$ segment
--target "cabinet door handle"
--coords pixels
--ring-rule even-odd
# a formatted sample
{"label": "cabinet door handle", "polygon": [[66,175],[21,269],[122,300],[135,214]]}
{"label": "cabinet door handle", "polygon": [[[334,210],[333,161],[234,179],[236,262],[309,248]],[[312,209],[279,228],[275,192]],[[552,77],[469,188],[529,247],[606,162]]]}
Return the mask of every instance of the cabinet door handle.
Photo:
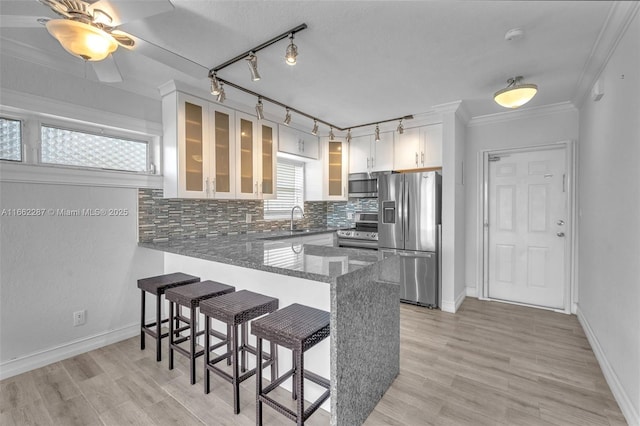
{"label": "cabinet door handle", "polygon": [[418,154],[416,151],[415,156],[415,163],[417,167],[418,165]]}
{"label": "cabinet door handle", "polygon": [[216,190],[216,180],[214,177],[212,180],[212,188],[214,196],[215,196]]}
{"label": "cabinet door handle", "polygon": [[257,197],[258,193],[258,181],[256,181],[255,186],[255,194]]}
{"label": "cabinet door handle", "polygon": [[371,167],[370,166],[370,158],[367,157],[367,168]]}
{"label": "cabinet door handle", "polygon": [[306,141],[302,140],[302,150],[303,154],[305,150],[305,142]]}
{"label": "cabinet door handle", "polygon": [[210,190],[209,185],[209,179],[208,176],[205,180],[205,189],[206,195],[208,198]]}
{"label": "cabinet door handle", "polygon": [[424,167],[424,152],[421,152],[421,163]]}
{"label": "cabinet door handle", "polygon": [[371,157],[371,167],[373,168],[375,164],[375,157]]}

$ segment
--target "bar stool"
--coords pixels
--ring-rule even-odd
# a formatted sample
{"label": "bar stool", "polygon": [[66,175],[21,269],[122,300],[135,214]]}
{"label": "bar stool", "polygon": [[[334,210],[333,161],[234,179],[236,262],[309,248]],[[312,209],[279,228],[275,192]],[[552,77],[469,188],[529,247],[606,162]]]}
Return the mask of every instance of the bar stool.
{"label": "bar stool", "polygon": [[[145,333],[156,339],[156,360],[161,362],[161,339],[168,336],[168,333],[161,334],[161,325],[173,318],[161,319],[161,298],[167,289],[200,281],[199,277],[194,276],[179,272],[162,275],[137,280],[137,285],[141,290],[141,331],[140,335],[141,341],[141,350],[145,350]],[[145,293],[148,292],[156,296],[156,321],[151,323],[145,324]]]}
{"label": "bar stool", "polygon": [[[262,373],[260,368],[256,374],[256,425],[262,425],[262,403],[266,404],[293,421],[298,425],[302,425],[320,406],[330,395],[330,381],[314,373],[304,369],[304,352],[323,340],[330,335],[330,313],[321,310],[300,304],[292,304],[272,314],[252,322],[252,332],[257,338],[256,349],[259,354],[262,350],[262,339],[267,339],[273,344],[285,347],[293,351],[293,368],[270,383],[266,388],[262,388]],[[295,414],[292,410],[266,395],[291,376],[293,380],[293,398],[297,400]],[[308,379],[326,389],[322,395],[305,410],[304,405],[304,379]]]}
{"label": "bar stool", "polygon": [[[234,413],[238,414],[240,410],[239,384],[255,374],[258,369],[254,368],[247,372],[246,365],[247,352],[256,355],[256,348],[251,346],[247,342],[248,335],[247,330],[249,321],[278,309],[279,299],[245,290],[234,292],[200,302],[200,312],[205,315],[205,344],[204,353],[205,379],[204,390],[207,395],[210,391],[210,372],[214,372],[232,384],[234,397]],[[214,349],[210,346],[209,339],[211,328],[211,317],[224,322],[230,330],[230,336],[231,350],[227,349],[226,353],[210,360],[210,352]],[[272,351],[268,357],[263,355],[267,362],[263,367],[272,366],[272,375],[276,376],[277,355],[275,346],[271,345]],[[232,371],[231,375],[214,365],[220,362],[231,358]],[[240,344],[238,337],[238,329],[239,325],[241,329]],[[255,364],[262,364],[257,359]]]}
{"label": "bar stool", "polygon": [[[204,334],[204,330],[198,331],[196,323],[197,315],[196,311],[201,301],[207,299],[225,294],[230,293],[235,291],[235,287],[217,282],[209,280],[177,287],[167,290],[164,297],[169,301],[169,317],[174,319],[174,308],[177,308],[175,317],[176,327],[174,327],[174,322],[170,320],[169,339],[169,369],[173,370],[174,350],[186,356],[190,359],[190,374],[191,384],[195,384],[196,380],[196,376],[195,359],[203,354],[204,350],[196,351],[196,341],[198,336]],[[227,336],[211,329],[212,335],[226,343]],[[190,317],[186,318],[181,315],[181,306],[190,308]],[[178,345],[188,340],[190,341],[190,347],[188,351]],[[180,336],[180,332],[189,330],[188,336]],[[187,324],[181,327],[180,323]]]}

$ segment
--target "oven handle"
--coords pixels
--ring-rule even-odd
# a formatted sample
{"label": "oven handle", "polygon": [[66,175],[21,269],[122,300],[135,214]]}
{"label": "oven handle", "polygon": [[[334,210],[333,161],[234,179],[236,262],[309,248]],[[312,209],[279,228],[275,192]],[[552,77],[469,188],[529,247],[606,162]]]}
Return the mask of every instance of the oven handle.
{"label": "oven handle", "polygon": [[337,242],[339,247],[356,248],[369,249],[378,250],[378,241],[364,240],[352,239],[338,238]]}

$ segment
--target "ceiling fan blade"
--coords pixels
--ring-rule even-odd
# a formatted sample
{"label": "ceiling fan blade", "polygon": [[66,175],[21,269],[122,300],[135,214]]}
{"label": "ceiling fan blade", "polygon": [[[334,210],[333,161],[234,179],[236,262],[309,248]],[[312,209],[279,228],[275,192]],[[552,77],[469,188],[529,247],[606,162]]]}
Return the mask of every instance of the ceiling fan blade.
{"label": "ceiling fan blade", "polygon": [[0,28],[43,28],[43,24],[39,23],[37,19],[50,19],[48,18],[41,18],[34,16],[10,15],[0,15]]}
{"label": "ceiling fan blade", "polygon": [[208,68],[191,60],[138,37],[132,36],[135,42],[134,50],[141,54],[193,77],[198,78],[206,78],[209,70]]}
{"label": "ceiling fan blade", "polygon": [[138,1],[116,0],[100,0],[89,6],[93,10],[98,9],[108,14],[112,19],[111,26],[116,27],[126,22],[130,22],[158,14],[173,11],[174,7],[169,0],[156,0]]}
{"label": "ceiling fan blade", "polygon": [[45,16],[51,17],[58,16],[48,7],[42,7],[45,6],[49,6],[36,1],[2,1],[0,7],[0,14],[4,16],[30,16],[34,17]]}
{"label": "ceiling fan blade", "polygon": [[99,80],[100,81],[106,83],[117,83],[123,81],[122,77],[115,61],[111,54],[104,59],[105,60],[90,62]]}

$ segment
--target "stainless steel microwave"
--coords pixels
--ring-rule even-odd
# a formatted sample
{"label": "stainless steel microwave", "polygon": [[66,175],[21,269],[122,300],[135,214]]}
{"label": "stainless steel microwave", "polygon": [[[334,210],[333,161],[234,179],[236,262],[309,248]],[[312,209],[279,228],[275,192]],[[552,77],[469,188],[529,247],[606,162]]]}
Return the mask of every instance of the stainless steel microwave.
{"label": "stainless steel microwave", "polygon": [[348,179],[348,194],[349,198],[377,198],[378,194],[378,176],[382,174],[387,174],[392,172],[373,172],[371,173],[350,173]]}

